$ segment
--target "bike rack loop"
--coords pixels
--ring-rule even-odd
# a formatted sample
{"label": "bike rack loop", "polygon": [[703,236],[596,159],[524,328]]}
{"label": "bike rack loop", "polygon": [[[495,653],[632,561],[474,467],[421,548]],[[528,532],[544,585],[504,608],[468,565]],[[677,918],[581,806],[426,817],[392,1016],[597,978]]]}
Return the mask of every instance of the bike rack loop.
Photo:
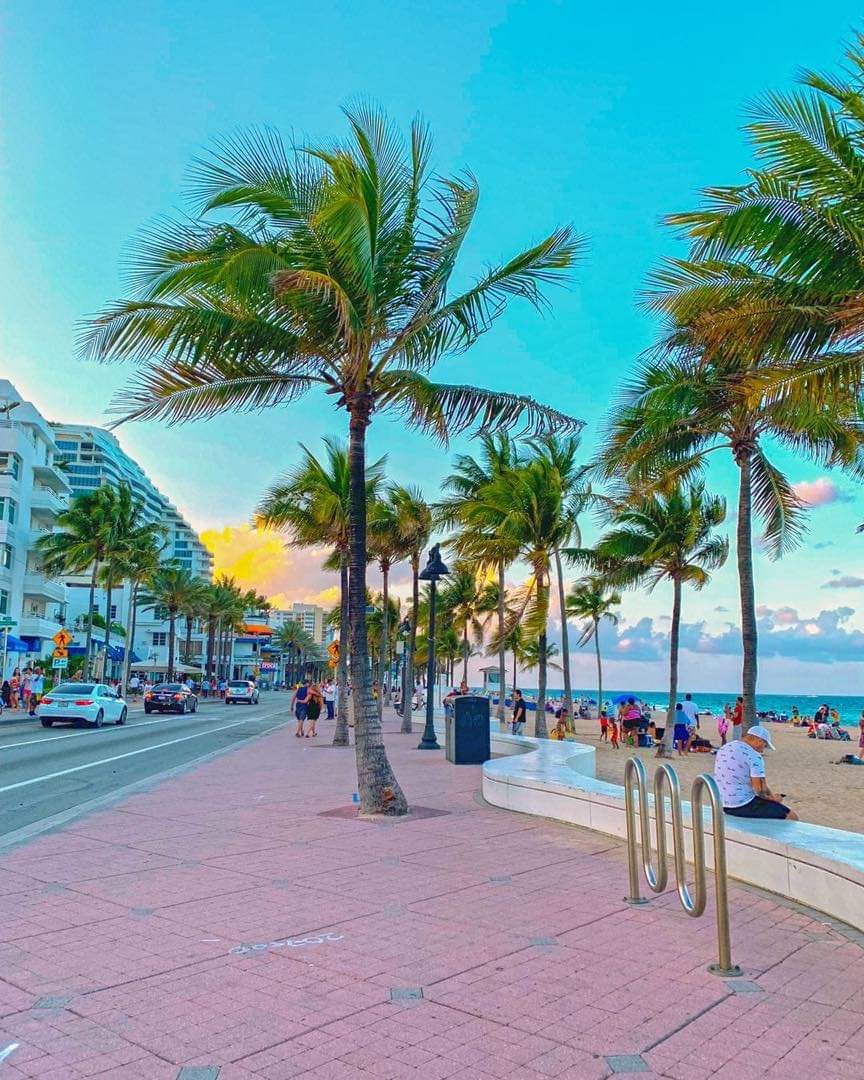
{"label": "bike rack loop", "polygon": [[691,790],[691,811],[694,855],[694,890],[692,896],[686,881],[686,862],[680,782],[676,772],[667,762],[658,766],[654,774],[653,787],[657,848],[657,864],[653,864],[648,805],[647,774],[643,762],[634,756],[626,760],[624,777],[629,887],[628,904],[639,905],[649,902],[640,894],[636,823],[637,797],[639,816],[639,843],[642,853],[642,869],[648,886],[655,894],[665,891],[668,881],[665,787],[668,791],[671,807],[673,852],[678,897],[685,912],[696,919],[705,912],[707,894],[703,805],[706,794],[712,810],[713,843],[718,953],[718,963],[709,965],[709,972],[725,977],[741,976],[742,970],[732,962],[729,924],[725,828],[721,796],[714,778],[706,774],[697,775]]}

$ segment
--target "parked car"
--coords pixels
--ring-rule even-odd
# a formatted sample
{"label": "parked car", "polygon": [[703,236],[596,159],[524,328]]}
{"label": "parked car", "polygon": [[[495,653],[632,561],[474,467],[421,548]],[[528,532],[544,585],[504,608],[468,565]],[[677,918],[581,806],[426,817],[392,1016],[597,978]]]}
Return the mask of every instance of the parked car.
{"label": "parked car", "polygon": [[125,700],[114,690],[105,684],[88,682],[65,682],[45,694],[38,705],[37,712],[43,727],[50,728],[56,723],[84,724],[99,728],[106,722],[121,725],[126,723],[128,711]]}
{"label": "parked car", "polygon": [[157,684],[144,695],[144,711],[148,714],[152,712],[174,712],[182,714],[197,712],[198,704],[198,697],[182,683]]}
{"label": "parked car", "polygon": [[257,704],[259,700],[259,691],[255,683],[250,680],[233,680],[228,682],[226,689],[225,700],[226,704],[238,703]]}

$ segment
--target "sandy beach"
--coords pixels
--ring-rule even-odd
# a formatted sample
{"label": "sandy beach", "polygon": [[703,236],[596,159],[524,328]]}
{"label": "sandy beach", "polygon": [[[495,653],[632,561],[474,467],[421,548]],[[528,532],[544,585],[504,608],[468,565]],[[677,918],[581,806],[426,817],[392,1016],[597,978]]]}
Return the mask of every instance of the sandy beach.
{"label": "sandy beach", "polygon": [[[773,791],[786,793],[785,802],[795,810],[803,821],[864,833],[864,768],[834,764],[846,753],[857,753],[857,730],[851,729],[852,743],[826,742],[807,738],[805,729],[783,724],[768,724],[777,751],[766,753],[767,779]],[[597,748],[597,777],[611,782],[623,783],[624,762],[629,755],[636,754],[642,758],[650,774],[656,758],[654,750],[635,748],[623,745],[615,752],[608,743],[600,742],[598,722],[580,719],[575,720],[576,739]],[[685,789],[698,773],[713,770],[713,755],[692,753],[684,757],[675,756],[672,763],[678,771]],[[715,746],[720,744],[713,721],[703,722],[703,732]]]}

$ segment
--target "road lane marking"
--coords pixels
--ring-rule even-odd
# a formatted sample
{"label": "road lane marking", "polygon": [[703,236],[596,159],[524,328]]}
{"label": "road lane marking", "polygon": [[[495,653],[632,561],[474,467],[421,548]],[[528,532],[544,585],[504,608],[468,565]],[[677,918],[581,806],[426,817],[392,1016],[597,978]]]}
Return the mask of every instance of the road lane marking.
{"label": "road lane marking", "polygon": [[[97,735],[106,735],[117,729],[118,725],[114,725],[110,723],[99,729],[95,729],[59,736],[54,736],[10,744],[0,745],[0,751],[35,745],[42,745],[54,741]],[[132,730],[144,726],[150,726],[190,717],[200,717],[200,712],[188,714],[176,714],[157,720],[134,722],[129,722],[125,725],[120,725],[120,729]],[[253,713],[253,717],[263,715]],[[269,711],[266,715],[270,715]]]}
{"label": "road lane marking", "polygon": [[189,735],[132,751],[67,769],[22,781],[0,788],[0,794],[47,781],[134,756],[201,737],[248,723],[250,720],[243,720]]}

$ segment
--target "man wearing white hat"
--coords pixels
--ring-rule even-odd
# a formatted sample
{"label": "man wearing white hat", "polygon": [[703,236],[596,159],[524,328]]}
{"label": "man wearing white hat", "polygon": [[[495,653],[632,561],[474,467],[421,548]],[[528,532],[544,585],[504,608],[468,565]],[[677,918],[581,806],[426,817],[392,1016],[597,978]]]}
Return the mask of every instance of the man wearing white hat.
{"label": "man wearing white hat", "polygon": [[774,749],[768,730],[761,724],[750,728],[742,738],[728,743],[719,749],[715,757],[714,776],[720,790],[725,813],[734,816],[753,818],[785,820],[797,820],[797,815],[788,807],[781,802],[781,798],[769,790],[765,777],[764,751]]}

